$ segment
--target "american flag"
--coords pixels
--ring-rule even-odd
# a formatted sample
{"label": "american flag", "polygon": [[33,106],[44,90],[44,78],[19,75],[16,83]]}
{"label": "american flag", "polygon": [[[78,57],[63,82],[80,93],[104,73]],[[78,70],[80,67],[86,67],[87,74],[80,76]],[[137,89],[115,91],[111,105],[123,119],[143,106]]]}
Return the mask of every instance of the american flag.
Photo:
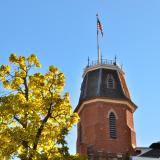
{"label": "american flag", "polygon": [[98,17],[98,13],[97,16],[97,35],[100,30],[102,37],[103,35],[103,30],[102,25]]}

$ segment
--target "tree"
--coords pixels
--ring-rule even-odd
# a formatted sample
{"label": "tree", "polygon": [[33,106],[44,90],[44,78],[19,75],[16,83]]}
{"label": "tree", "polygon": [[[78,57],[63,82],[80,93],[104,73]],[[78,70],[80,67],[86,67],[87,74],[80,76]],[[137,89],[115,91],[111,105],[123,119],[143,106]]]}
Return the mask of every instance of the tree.
{"label": "tree", "polygon": [[62,94],[64,86],[64,74],[60,72],[56,67],[50,65],[48,72],[44,74],[38,72],[34,73],[33,69],[41,67],[41,65],[37,57],[33,54],[27,57],[22,56],[18,56],[15,54],[11,54],[9,58],[10,65],[0,65],[0,81],[2,82],[3,86],[9,93],[0,97],[0,159],[10,159],[13,157],[17,157],[23,160],[29,160],[33,159],[37,160],[58,159],[67,159],[73,157],[69,155],[68,150],[67,144],[65,140],[65,135],[67,135],[73,124],[77,123],[78,119],[78,115],[72,112],[72,108],[70,102],[69,93]]}

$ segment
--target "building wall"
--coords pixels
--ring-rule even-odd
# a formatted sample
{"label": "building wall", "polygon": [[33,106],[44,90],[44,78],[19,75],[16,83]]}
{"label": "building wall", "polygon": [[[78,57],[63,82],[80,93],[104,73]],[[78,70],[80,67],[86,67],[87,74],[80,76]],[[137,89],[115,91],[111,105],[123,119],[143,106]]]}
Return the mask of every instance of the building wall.
{"label": "building wall", "polygon": [[[79,114],[80,117],[80,121],[78,125],[77,151],[78,153],[86,155],[88,151],[89,152],[95,154],[99,153],[100,152],[106,155],[107,154],[123,154],[134,151],[133,150],[133,146],[136,146],[136,139],[134,129],[133,118],[133,114],[130,109],[126,104],[113,103],[105,102],[92,102],[94,103],[85,104]],[[114,112],[116,116],[117,135],[117,139],[112,139],[110,138],[109,129],[109,114],[110,112]]]}

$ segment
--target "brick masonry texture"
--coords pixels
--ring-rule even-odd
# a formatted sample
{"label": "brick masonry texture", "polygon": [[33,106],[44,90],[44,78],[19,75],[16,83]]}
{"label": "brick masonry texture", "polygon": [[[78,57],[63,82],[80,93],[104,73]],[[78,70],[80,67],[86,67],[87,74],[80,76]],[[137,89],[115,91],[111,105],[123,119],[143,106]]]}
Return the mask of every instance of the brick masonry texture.
{"label": "brick masonry texture", "polygon": [[[133,114],[130,108],[125,104],[116,103],[102,102],[91,102],[93,103],[85,104],[83,108],[79,114],[80,118],[80,121],[77,128],[78,128],[77,149],[77,153],[84,155],[90,154],[93,155],[101,154],[106,156],[111,155],[124,155],[128,153],[132,153],[134,150],[135,145],[136,147],[136,137],[134,129],[133,118]],[[110,138],[109,127],[109,114],[110,112],[114,112],[116,116],[117,139],[112,139]]]}

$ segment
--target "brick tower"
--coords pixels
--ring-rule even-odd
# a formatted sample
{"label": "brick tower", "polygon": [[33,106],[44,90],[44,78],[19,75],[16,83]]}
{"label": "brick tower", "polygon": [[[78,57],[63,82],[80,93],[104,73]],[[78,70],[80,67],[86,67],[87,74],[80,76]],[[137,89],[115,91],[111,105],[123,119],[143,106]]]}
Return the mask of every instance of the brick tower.
{"label": "brick tower", "polygon": [[80,97],[79,102],[75,110],[79,114],[80,118],[77,128],[78,132],[77,143],[77,153],[84,155],[88,155],[91,160],[121,159],[123,159],[127,154],[132,154],[136,145],[136,136],[134,128],[133,119],[133,114],[137,107],[132,101],[125,81],[124,72],[115,61],[102,60],[104,61],[88,64],[84,71],[83,76],[83,81],[81,87],[81,93]]}

